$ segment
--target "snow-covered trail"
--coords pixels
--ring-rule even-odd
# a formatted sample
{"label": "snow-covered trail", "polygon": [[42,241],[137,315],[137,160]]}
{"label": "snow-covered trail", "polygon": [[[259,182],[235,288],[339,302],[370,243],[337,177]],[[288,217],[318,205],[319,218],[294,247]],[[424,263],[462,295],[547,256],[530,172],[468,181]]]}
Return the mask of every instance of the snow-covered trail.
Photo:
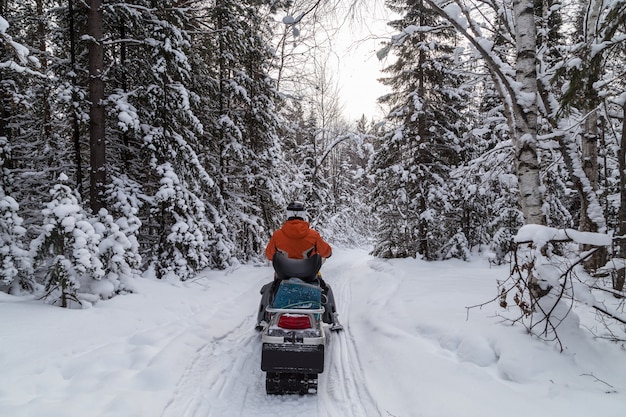
{"label": "snow-covered trail", "polygon": [[[232,416],[249,417],[299,416],[357,417],[382,415],[367,388],[355,340],[350,329],[349,312],[355,265],[349,258],[335,258],[338,262],[330,262],[323,268],[328,281],[332,281],[342,316],[346,316],[344,332],[330,333],[325,372],[319,377],[319,394],[311,396],[266,396],[265,391],[265,374],[260,370],[261,356],[260,334],[253,329],[256,320],[255,308],[258,303],[260,285],[255,285],[251,293],[245,287],[233,286],[240,306],[247,305],[246,310],[222,309],[206,321],[208,326],[227,317],[231,318],[232,331],[212,340],[200,348],[189,363],[176,387],[174,394],[163,411],[162,417],[213,417]],[[271,270],[258,268],[258,272],[263,276],[262,283],[271,278]]]}
{"label": "snow-covered trail", "polygon": [[[507,267],[490,268],[486,261],[430,263],[413,259],[387,261],[371,258],[364,250],[338,248],[322,269],[325,280],[333,287],[344,332],[331,333],[324,372],[320,375],[317,395],[266,396],[264,373],[260,370],[261,337],[254,329],[261,286],[272,278],[271,266],[243,266],[230,271],[205,271],[192,281],[168,283],[152,279],[137,280],[137,293],[119,296],[86,310],[67,310],[0,293],[0,416],[23,417],[378,417],[495,417],[504,414],[514,417],[564,415],[578,417],[601,414],[605,417],[622,416],[626,387],[626,366],[620,346],[595,340],[582,330],[567,336],[570,349],[561,355],[551,346],[529,337],[522,326],[505,326],[495,317],[504,312],[495,305],[467,311],[465,307],[485,302],[496,294],[496,281],[509,275]],[[594,326],[593,317],[581,317],[581,326]]]}

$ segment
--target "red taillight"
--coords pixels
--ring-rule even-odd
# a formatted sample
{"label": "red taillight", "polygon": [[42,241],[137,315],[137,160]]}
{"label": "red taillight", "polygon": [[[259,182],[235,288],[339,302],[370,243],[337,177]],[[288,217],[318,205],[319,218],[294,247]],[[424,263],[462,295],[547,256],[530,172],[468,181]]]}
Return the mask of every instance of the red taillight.
{"label": "red taillight", "polygon": [[309,316],[303,315],[289,315],[283,314],[279,319],[278,326],[284,329],[290,329],[294,330],[311,328],[311,324]]}

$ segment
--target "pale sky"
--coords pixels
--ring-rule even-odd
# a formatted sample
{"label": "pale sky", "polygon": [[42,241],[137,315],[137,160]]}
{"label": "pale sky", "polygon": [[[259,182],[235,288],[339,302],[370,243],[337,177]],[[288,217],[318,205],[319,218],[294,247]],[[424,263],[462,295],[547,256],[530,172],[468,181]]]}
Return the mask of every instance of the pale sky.
{"label": "pale sky", "polygon": [[364,12],[357,21],[345,23],[340,31],[334,44],[339,56],[338,71],[338,76],[344,107],[344,113],[347,119],[351,122],[360,118],[363,113],[369,119],[374,118],[379,119],[384,115],[376,101],[378,97],[386,93],[388,89],[376,80],[381,77],[380,70],[390,63],[386,61],[379,61],[375,53],[382,48],[381,43],[390,38],[391,30],[387,25],[388,12],[379,7],[375,7],[366,14]]}

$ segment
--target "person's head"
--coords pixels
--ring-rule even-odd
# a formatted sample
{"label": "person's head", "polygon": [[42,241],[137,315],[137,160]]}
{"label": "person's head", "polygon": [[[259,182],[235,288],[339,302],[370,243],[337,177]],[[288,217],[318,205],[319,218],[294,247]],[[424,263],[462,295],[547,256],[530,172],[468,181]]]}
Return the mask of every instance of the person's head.
{"label": "person's head", "polygon": [[289,204],[286,211],[287,216],[287,220],[299,219],[307,221],[307,214],[303,202],[294,201]]}

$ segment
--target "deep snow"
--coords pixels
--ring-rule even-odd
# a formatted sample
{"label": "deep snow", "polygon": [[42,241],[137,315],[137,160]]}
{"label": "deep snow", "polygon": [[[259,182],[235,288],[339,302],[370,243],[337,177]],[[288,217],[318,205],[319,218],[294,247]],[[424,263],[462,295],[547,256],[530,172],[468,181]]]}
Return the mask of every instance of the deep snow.
{"label": "deep snow", "polygon": [[0,373],[0,417],[109,417],[347,416],[443,417],[591,416],[622,417],[626,403],[626,351],[622,345],[595,338],[585,329],[599,326],[592,312],[580,314],[581,326],[563,333],[567,349],[561,354],[555,346],[528,335],[523,327],[502,321],[503,310],[495,302],[482,308],[465,309],[493,298],[497,293],[496,281],[508,277],[508,266],[490,267],[485,259],[431,263],[413,259],[385,261],[368,256],[365,250],[338,249],[322,268],[325,279],[333,286],[344,331],[332,334],[324,374],[320,375],[318,395],[270,397],[264,392],[264,375],[260,368],[260,335],[253,329],[260,287],[272,277],[271,266],[243,266],[231,271],[208,271],[185,283],[159,281],[148,277],[136,281],[136,293],[117,297],[85,310],[68,310],[0,293]]}

